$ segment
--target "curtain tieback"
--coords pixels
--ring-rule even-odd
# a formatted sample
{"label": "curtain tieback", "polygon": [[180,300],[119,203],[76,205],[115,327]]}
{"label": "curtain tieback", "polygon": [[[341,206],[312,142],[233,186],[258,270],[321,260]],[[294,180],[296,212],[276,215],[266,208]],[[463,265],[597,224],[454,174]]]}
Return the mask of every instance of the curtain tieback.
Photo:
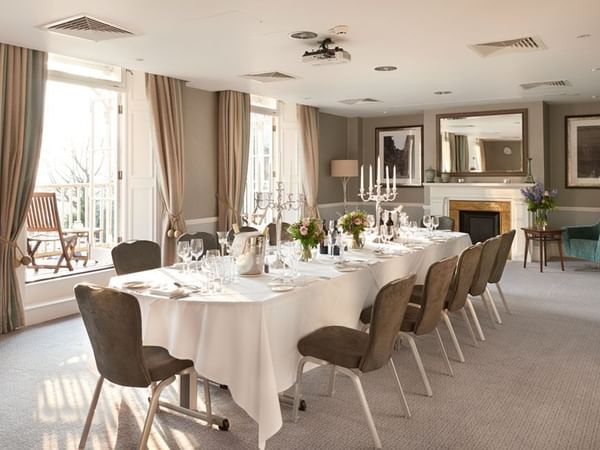
{"label": "curtain tieback", "polygon": [[167,211],[168,218],[169,222],[169,227],[167,231],[167,236],[178,239],[182,235],[185,230],[180,225],[183,220],[183,214],[181,211],[175,215],[169,211]]}
{"label": "curtain tieback", "polygon": [[23,252],[17,244],[16,241],[12,241],[4,237],[0,236],[0,242],[4,243],[7,246],[14,249],[14,251],[21,255],[20,257],[15,259],[16,263],[16,266],[22,265],[26,266],[30,264],[32,261],[30,256],[24,254]]}

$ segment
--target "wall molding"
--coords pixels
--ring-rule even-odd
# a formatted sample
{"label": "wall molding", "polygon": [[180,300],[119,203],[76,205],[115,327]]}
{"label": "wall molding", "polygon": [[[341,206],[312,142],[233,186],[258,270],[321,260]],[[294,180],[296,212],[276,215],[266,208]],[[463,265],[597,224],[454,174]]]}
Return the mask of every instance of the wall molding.
{"label": "wall molding", "polygon": [[557,206],[554,208],[556,211],[575,212],[592,212],[592,213],[596,212],[600,213],[600,207],[594,207],[574,206]]}
{"label": "wall molding", "polygon": [[218,222],[218,218],[217,216],[213,216],[211,217],[207,217],[190,219],[186,219],[185,223],[189,226],[197,225],[210,224],[216,223]]}

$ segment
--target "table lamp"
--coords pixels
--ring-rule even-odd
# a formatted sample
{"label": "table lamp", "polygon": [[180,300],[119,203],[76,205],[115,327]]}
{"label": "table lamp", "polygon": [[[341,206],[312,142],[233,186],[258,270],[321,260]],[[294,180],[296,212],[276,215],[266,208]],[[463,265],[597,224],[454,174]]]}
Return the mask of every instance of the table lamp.
{"label": "table lamp", "polygon": [[346,159],[342,160],[331,160],[331,177],[338,177],[342,178],[343,193],[344,199],[344,213],[348,212],[347,211],[347,185],[350,177],[358,177],[358,160],[351,160]]}

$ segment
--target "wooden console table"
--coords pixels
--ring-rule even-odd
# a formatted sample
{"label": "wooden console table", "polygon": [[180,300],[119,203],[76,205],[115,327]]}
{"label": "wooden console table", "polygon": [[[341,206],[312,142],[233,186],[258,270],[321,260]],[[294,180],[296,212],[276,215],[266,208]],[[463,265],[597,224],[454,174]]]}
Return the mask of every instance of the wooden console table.
{"label": "wooden console table", "polygon": [[524,262],[523,267],[526,268],[527,258],[530,241],[539,241],[540,245],[539,256],[540,254],[540,272],[543,272],[543,267],[547,265],[547,242],[557,242],[560,256],[561,270],[564,271],[564,266],[562,246],[562,230],[558,229],[548,228],[543,229],[539,228],[521,228],[525,235],[525,243]]}

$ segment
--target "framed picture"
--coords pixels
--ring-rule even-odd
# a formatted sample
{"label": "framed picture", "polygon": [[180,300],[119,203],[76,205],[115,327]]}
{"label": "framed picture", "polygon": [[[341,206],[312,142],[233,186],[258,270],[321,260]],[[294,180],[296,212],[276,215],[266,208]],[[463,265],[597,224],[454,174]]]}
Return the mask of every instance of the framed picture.
{"label": "framed picture", "polygon": [[381,165],[382,181],[386,183],[386,165],[389,169],[390,185],[394,176],[394,167],[396,172],[396,185],[408,187],[422,187],[423,171],[422,163],[423,155],[423,126],[408,126],[404,127],[376,128],[376,154],[377,160]]}
{"label": "framed picture", "polygon": [[566,187],[593,188],[600,188],[600,115],[592,116],[569,116],[565,118],[566,142]]}

